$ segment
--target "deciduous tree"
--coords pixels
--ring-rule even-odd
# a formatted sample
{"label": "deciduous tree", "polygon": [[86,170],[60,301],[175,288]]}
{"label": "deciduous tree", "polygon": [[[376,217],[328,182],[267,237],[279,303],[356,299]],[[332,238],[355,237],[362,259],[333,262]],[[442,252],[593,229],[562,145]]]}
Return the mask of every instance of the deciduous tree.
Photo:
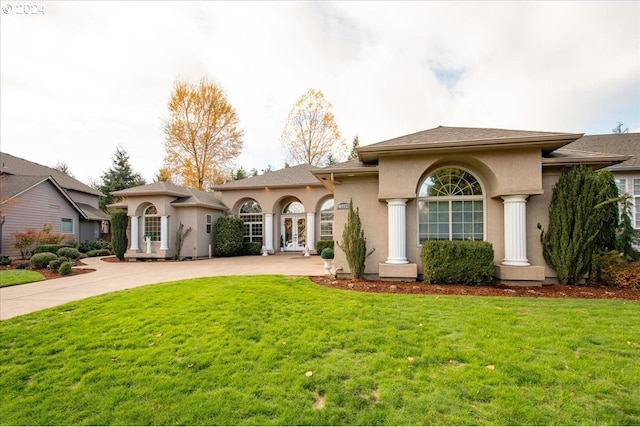
{"label": "deciduous tree", "polygon": [[331,154],[336,158],[341,158],[346,149],[332,111],[333,107],[331,103],[326,100],[322,92],[315,89],[311,89],[299,98],[288,115],[281,137],[281,142],[287,158],[295,164],[307,163],[316,166],[324,165]]}
{"label": "deciduous tree", "polygon": [[166,136],[165,147],[165,167],[179,184],[198,189],[205,190],[215,185],[224,183],[226,177],[232,175],[232,162],[240,154],[243,144],[243,131],[239,127],[239,119],[235,110],[229,102],[220,84],[202,78],[196,85],[180,80],[176,81],[169,103],[169,118],[163,121],[163,128]]}

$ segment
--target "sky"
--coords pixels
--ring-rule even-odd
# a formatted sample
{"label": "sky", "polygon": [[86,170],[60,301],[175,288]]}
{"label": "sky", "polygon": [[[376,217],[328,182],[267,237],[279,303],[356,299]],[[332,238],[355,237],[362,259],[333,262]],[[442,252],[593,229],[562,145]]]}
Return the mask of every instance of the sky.
{"label": "sky", "polygon": [[151,183],[163,163],[165,138],[161,121],[168,117],[168,102],[176,79],[196,83],[204,76],[219,83],[238,114],[245,145],[235,165],[246,170],[281,169],[286,159],[279,140],[287,117],[296,100],[311,88],[322,91],[331,105],[344,140],[349,147],[357,134],[361,146],[440,126],[477,127],[596,134],[609,134],[619,121],[632,132],[640,132],[640,1],[507,2],[369,1],[201,2],[177,1],[0,1],[0,150],[50,167],[64,161],[76,178],[86,183],[97,182],[110,167],[118,145],[128,151],[132,168]]}

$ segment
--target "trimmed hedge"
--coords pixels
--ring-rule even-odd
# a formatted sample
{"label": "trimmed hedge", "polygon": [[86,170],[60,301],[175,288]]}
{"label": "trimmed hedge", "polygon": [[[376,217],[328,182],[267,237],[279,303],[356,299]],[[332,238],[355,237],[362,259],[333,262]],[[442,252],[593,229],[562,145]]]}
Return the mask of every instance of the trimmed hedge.
{"label": "trimmed hedge", "polygon": [[65,258],[76,260],[82,257],[82,255],[77,249],[70,247],[62,247],[64,248],[60,248],[57,252],[58,257],[67,257]]}
{"label": "trimmed hedge", "polygon": [[34,248],[33,253],[33,254],[44,253],[44,252],[57,253],[60,249],[64,248],[68,248],[72,246],[65,244],[46,244],[44,245],[39,245]]}
{"label": "trimmed hedge", "polygon": [[97,249],[93,250],[90,250],[85,254],[89,257],[108,256],[112,255],[111,251],[108,249]]}
{"label": "trimmed hedge", "polygon": [[244,242],[243,245],[243,253],[246,255],[261,255],[262,243],[258,242]]}
{"label": "trimmed hedge", "polygon": [[317,254],[321,254],[324,249],[327,248],[335,249],[335,244],[334,240],[320,240],[316,241],[316,252]]}
{"label": "trimmed hedge", "polygon": [[334,257],[334,249],[330,247],[325,247],[320,254],[321,258],[324,259],[333,259]]}
{"label": "trimmed hedge", "polygon": [[79,245],[78,250],[83,253],[87,253],[87,254],[91,251],[97,250],[101,250],[105,249],[110,251],[112,250],[112,246],[110,242],[100,239],[92,241],[87,241]]}
{"label": "trimmed hedge", "polygon": [[244,246],[244,224],[243,220],[235,216],[230,215],[221,217],[216,221],[214,228],[214,252],[215,256],[223,257],[236,256],[243,254]]}
{"label": "trimmed hedge", "polygon": [[43,253],[38,253],[32,256],[30,260],[31,265],[36,268],[47,268],[50,262],[58,259],[58,257],[55,253],[47,252],[41,252]]}
{"label": "trimmed hedge", "polygon": [[68,262],[63,262],[60,266],[58,270],[59,274],[63,275],[67,275],[71,273],[72,269],[72,267],[70,263]]}
{"label": "trimmed hedge", "polygon": [[423,272],[423,279],[425,283],[436,284],[471,284],[476,285],[491,284],[494,273],[494,252],[491,244],[483,241],[427,241],[423,243],[421,253]]}

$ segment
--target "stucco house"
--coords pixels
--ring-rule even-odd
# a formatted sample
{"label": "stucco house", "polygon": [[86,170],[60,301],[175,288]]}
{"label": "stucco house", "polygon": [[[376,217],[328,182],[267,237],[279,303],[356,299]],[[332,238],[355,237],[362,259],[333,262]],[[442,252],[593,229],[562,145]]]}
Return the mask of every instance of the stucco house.
{"label": "stucco house", "polygon": [[15,239],[11,235],[16,232],[23,232],[27,229],[41,230],[45,223],[51,225],[54,232],[65,234],[68,240],[79,242],[90,241],[101,238],[108,232],[108,216],[98,208],[98,199],[101,193],[70,176],[54,169],[5,153],[0,153],[0,239],[1,243],[0,252],[12,256],[19,256],[20,252],[14,248]]}
{"label": "stucco house", "polygon": [[[179,256],[189,258],[204,258],[210,255],[213,242],[213,227],[217,219],[229,210],[222,202],[219,193],[201,191],[176,185],[166,182],[158,182],[113,192],[115,196],[125,198],[120,202],[109,205],[110,209],[123,209],[127,211],[129,219],[127,234],[129,244],[124,259],[134,260],[139,259],[166,259],[174,257],[176,250],[177,233],[181,223],[184,231],[191,227],[191,231],[184,241]],[[147,247],[147,237],[150,243]]]}

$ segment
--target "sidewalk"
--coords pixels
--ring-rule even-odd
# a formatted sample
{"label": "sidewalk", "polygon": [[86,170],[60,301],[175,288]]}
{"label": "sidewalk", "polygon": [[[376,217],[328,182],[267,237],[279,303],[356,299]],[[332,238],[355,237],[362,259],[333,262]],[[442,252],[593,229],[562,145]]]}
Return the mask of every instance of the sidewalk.
{"label": "sidewalk", "polygon": [[160,262],[156,261],[111,263],[103,261],[99,258],[88,258],[83,260],[84,267],[97,270],[90,273],[22,285],[0,288],[0,320],[6,319],[82,299],[115,291],[163,282],[202,277],[236,275],[282,274],[289,276],[324,276],[323,260],[318,256],[305,257],[299,253],[279,253],[268,257],[256,256],[235,257],[175,262]]}

